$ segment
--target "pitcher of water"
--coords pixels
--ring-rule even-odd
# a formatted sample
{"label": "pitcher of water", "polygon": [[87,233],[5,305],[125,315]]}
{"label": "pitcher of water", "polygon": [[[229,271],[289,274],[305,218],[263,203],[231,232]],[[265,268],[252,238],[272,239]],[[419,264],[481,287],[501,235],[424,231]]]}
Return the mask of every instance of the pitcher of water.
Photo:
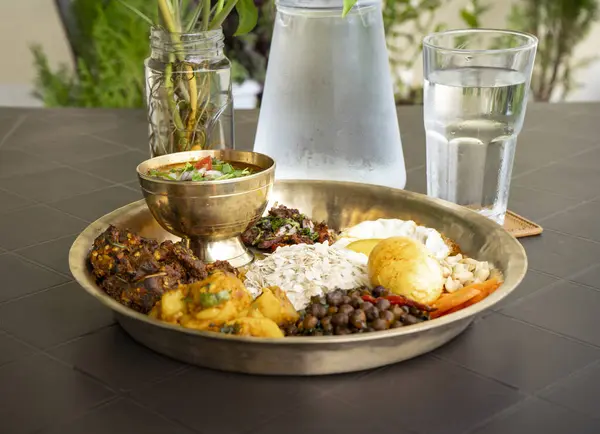
{"label": "pitcher of water", "polygon": [[342,17],[343,0],[278,0],[276,19],[254,150],[269,155],[276,160],[278,179],[311,179],[359,182],[402,188],[406,185],[406,173],[388,60],[382,16],[381,0],[360,0],[346,16]]}

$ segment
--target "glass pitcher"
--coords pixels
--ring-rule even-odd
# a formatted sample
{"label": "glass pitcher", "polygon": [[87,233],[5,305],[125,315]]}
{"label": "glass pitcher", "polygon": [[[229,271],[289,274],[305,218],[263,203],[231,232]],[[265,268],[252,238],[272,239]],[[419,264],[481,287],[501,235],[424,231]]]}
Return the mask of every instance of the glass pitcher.
{"label": "glass pitcher", "polygon": [[271,156],[277,163],[277,175],[279,179],[309,179],[360,182],[402,188],[406,185],[406,173],[388,60],[380,0],[360,0],[346,16],[342,17],[343,0],[278,0],[275,24],[254,150]]}

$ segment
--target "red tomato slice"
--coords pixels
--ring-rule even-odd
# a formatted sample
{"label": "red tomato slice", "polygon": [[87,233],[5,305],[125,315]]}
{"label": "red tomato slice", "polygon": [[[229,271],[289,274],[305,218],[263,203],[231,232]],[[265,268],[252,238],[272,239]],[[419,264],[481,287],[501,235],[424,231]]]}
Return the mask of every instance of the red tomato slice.
{"label": "red tomato slice", "polygon": [[209,156],[207,156],[198,161],[195,165],[196,170],[197,169],[202,169],[200,168],[205,167],[207,171],[208,170],[212,170],[212,158]]}

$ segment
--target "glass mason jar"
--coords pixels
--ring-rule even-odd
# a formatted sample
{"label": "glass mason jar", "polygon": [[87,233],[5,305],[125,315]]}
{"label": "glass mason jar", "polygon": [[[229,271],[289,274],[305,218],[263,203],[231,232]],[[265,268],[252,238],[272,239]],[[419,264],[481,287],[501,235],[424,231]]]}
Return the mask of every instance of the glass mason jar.
{"label": "glass mason jar", "polygon": [[222,29],[193,33],[171,33],[159,28],[152,28],[151,33],[151,55],[145,62],[147,106],[148,110],[150,151],[152,157],[177,152],[202,149],[220,149],[233,148],[234,140],[233,103],[232,97],[231,64],[223,52],[224,40]]}
{"label": "glass mason jar", "polygon": [[359,182],[404,188],[406,183],[405,167],[383,24],[381,0],[360,0],[346,16],[342,17],[343,0],[278,0],[275,24],[254,150],[268,155],[276,160],[278,167],[278,178],[334,180]]}

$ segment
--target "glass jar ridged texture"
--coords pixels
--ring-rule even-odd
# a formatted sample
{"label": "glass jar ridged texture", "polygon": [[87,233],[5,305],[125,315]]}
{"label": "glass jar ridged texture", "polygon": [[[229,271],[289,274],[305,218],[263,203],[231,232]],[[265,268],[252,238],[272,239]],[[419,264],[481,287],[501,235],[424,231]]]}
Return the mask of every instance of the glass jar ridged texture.
{"label": "glass jar ridged texture", "polygon": [[231,76],[231,64],[223,52],[223,34],[221,29],[194,33],[171,33],[159,28],[153,28],[150,35],[151,55],[145,62],[146,84],[146,96],[148,112],[150,152],[152,157],[177,152],[205,149],[232,149],[234,144],[232,87]]}

